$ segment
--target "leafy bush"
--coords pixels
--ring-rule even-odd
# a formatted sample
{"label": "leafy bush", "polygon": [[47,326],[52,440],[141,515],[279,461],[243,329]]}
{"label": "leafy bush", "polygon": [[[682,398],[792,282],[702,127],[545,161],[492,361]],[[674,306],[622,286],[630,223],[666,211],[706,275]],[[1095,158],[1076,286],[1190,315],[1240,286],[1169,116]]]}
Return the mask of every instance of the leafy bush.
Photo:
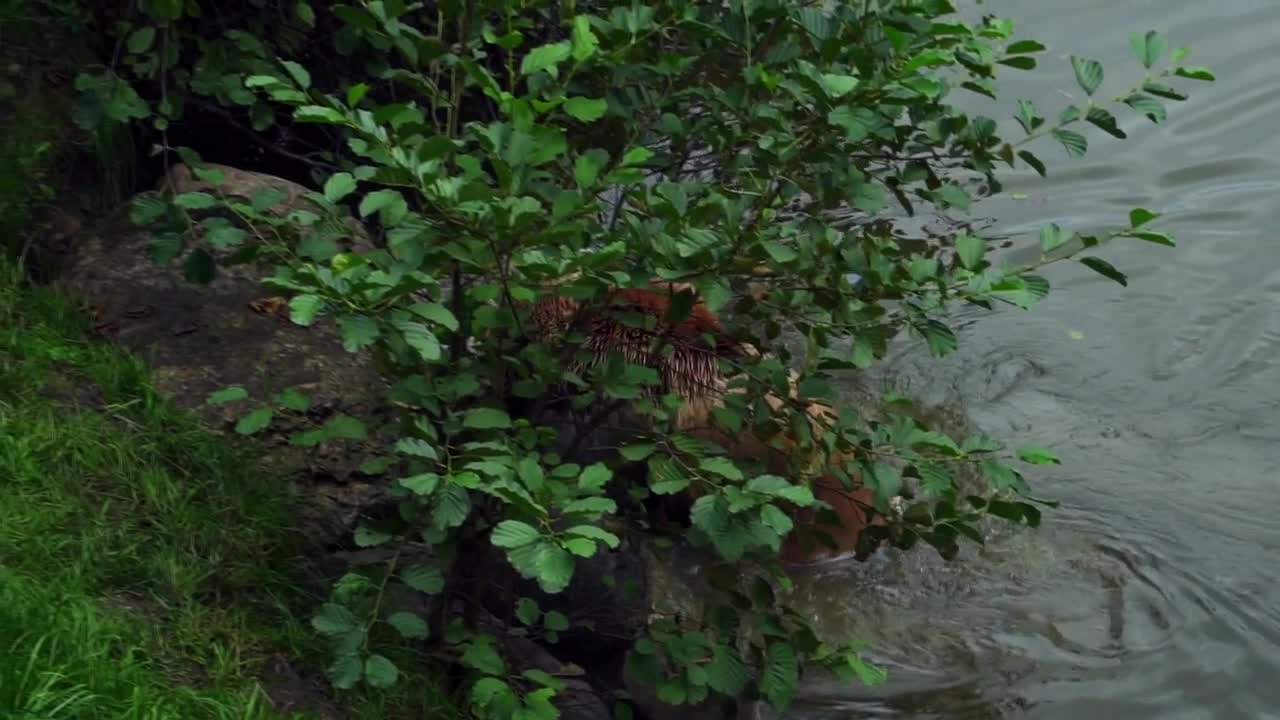
{"label": "leafy bush", "polygon": [[[846,469],[872,490],[884,525],[865,532],[864,554],[882,542],[908,548],[922,540],[951,558],[987,515],[1036,526],[1041,513],[1021,468],[1058,462],[1046,448],[1010,449],[983,435],[954,438],[910,418],[890,399],[880,414],[843,407],[836,427],[816,438],[803,418],[810,403],[832,403],[839,372],[870,369],[903,331],[941,357],[957,347],[946,310],[956,302],[1031,308],[1050,291],[1038,267],[1071,258],[1124,285],[1125,275],[1091,251],[1115,237],[1172,245],[1169,235],[1149,228],[1157,213],[1137,207],[1125,227],[1090,236],[1052,225],[1041,231],[1042,259],[1028,268],[1008,265],[976,234],[958,229],[941,242],[914,243],[900,221],[928,209],[946,218],[1001,190],[997,168],[1025,166],[1046,174],[1042,147],[1054,141],[1072,158],[1086,153],[1088,126],[1120,138],[1117,107],[1163,122],[1166,100],[1185,100],[1173,79],[1213,80],[1153,31],[1131,38],[1142,69],[1135,87],[1107,103],[1098,100],[1104,69],[1092,59],[1071,58],[1082,97],[1051,113],[1021,99],[1012,108],[1022,136],[1003,138],[994,119],[958,110],[950,101],[961,90],[995,98],[997,69],[1032,70],[1043,44],[1015,37],[1013,22],[992,16],[964,23],[947,1],[787,3],[454,2],[430,6],[391,1],[319,8],[292,3],[293,21],[328,29],[338,53],[365,61],[355,77],[309,71],[305,59],[258,32],[183,39],[201,50],[192,69],[156,54],[155,38],[197,3],[149,3],[158,25],[127,26],[128,61],[142,75],[170,72],[191,92],[247,108],[262,131],[287,107],[296,133],[316,126],[345,143],[315,162],[339,165],[310,197],[316,210],[273,216],[270,192],[246,200],[197,191],[135,207],[139,223],[178,217],[181,233],[159,236],[160,256],[176,258],[191,237],[205,243],[186,259],[192,278],[210,278],[214,256],[281,261],[268,285],[291,294],[290,317],[303,326],[332,315],[350,352],[369,350],[394,385],[390,399],[399,410],[393,452],[368,464],[393,473],[401,516],[359,529],[356,544],[394,548],[384,573],[347,576],[313,622],[335,645],[334,684],[390,686],[399,672],[377,646],[390,635],[432,640],[466,670],[473,704],[482,717],[552,717],[556,677],[508,664],[495,635],[465,608],[485,546],[497,546],[517,572],[551,596],[570,586],[577,564],[645,528],[618,500],[624,463],[647,463],[648,488],[630,486],[630,494],[696,494],[688,539],[715,552],[721,565],[711,576],[721,594],[696,621],[658,620],[634,644],[630,665],[670,704],[698,703],[712,694],[763,698],[778,709],[790,704],[804,665],[877,681],[852,645],[826,642],[773,595],[787,580],[776,558],[795,508],[815,504],[808,481],[832,457],[852,458]],[[676,431],[672,422],[680,397],[653,398],[657,372],[616,358],[574,373],[573,338],[527,337],[529,305],[551,289],[588,307],[605,302],[614,288],[648,287],[654,278],[688,284],[710,309],[724,312],[736,337],[766,351],[723,367],[741,393],[727,394],[714,421],[732,435],[780,421],[798,443],[792,476],[785,479]],[[601,460],[566,453],[608,413],[630,408],[648,417],[650,427]],[[97,92],[95,82],[126,83],[118,74],[83,84],[116,119],[154,118],[160,131],[181,116],[125,91]],[[332,219],[350,212],[382,229],[386,247],[369,253],[340,253]],[[513,397],[536,401],[565,386],[576,388],[574,423],[514,413]],[[517,619],[554,635],[568,624],[529,598],[509,598]],[[348,417],[294,438],[304,444],[365,437],[369,430]],[[303,404],[284,396],[252,410],[240,429],[250,435]],[[382,602],[392,585],[438,598],[429,617]],[[694,312],[693,294],[672,291],[667,322],[678,323]],[[788,367],[797,369],[796,396],[775,410],[763,398],[789,396]],[[183,151],[198,176],[217,186],[220,174]],[[960,487],[961,472],[980,474],[981,490]],[[217,60],[217,87],[202,80]],[[247,50],[239,62],[218,43]],[[293,48],[322,57],[311,42]]]}

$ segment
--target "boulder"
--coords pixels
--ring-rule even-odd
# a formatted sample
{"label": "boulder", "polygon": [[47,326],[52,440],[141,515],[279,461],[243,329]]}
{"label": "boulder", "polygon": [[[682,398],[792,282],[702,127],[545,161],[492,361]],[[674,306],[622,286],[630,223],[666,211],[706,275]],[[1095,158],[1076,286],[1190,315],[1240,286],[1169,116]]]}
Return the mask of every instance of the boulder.
{"label": "boulder", "polygon": [[[320,544],[343,543],[359,512],[382,497],[382,484],[358,471],[359,464],[378,441],[372,432],[383,424],[385,387],[366,353],[345,353],[332,322],[323,320],[305,329],[288,321],[287,308],[260,283],[271,271],[252,264],[220,269],[210,284],[196,284],[184,278],[183,263],[193,244],[166,266],[155,265],[148,252],[155,235],[131,224],[127,207],[45,251],[57,253],[55,283],[88,306],[96,332],[137,355],[150,367],[155,388],[180,406],[192,410],[215,428],[228,429],[243,415],[285,389],[294,389],[311,398],[308,412],[278,418],[262,438],[264,477],[288,477],[306,500],[300,508],[308,538]],[[348,443],[329,443],[307,448],[292,445],[287,437],[294,431],[309,428],[339,414],[355,417],[370,427],[370,441],[355,449]],[[273,176],[220,167],[226,176],[224,191],[246,196],[265,186],[279,190],[287,196],[281,206],[305,207],[304,187]],[[250,399],[216,407],[204,403],[210,393],[229,386],[244,387]],[[166,186],[183,192],[204,187],[181,166],[165,182]],[[363,231],[351,233],[343,249],[362,250],[372,247]]]}

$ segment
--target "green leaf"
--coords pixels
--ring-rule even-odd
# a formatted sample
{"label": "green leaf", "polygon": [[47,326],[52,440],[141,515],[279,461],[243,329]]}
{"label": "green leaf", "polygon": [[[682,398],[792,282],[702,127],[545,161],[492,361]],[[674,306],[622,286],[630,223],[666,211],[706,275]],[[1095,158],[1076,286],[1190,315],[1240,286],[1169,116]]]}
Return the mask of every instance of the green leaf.
{"label": "green leaf", "polygon": [[655,450],[656,446],[652,443],[639,443],[630,445],[624,446],[619,450],[620,455],[627,461],[636,462],[642,461],[649,457]]}
{"label": "green leaf", "polygon": [[700,468],[705,471],[715,474],[730,480],[739,481],[743,480],[744,476],[741,470],[729,459],[725,457],[717,456],[703,459],[700,463]]}
{"label": "green leaf", "polygon": [[717,692],[732,697],[738,696],[744,689],[751,678],[750,671],[735,649],[723,644],[717,644],[714,648],[711,662],[707,666],[707,680],[710,687]]}
{"label": "green leaf", "polygon": [[207,233],[206,238],[211,245],[220,250],[237,246],[243,243],[248,236],[246,231],[238,227],[227,225],[211,228]]}
{"label": "green leaf", "polygon": [[482,677],[473,684],[470,696],[472,705],[482,708],[490,708],[496,705],[500,707],[514,707],[519,703],[510,685],[495,677]]}
{"label": "green leaf", "polygon": [[446,328],[451,331],[457,331],[460,326],[456,317],[448,308],[438,303],[419,303],[408,308],[411,312],[422,318]]}
{"label": "green leaf", "polygon": [[572,55],[574,59],[580,62],[587,59],[596,52],[599,43],[590,26],[590,22],[587,16],[579,15],[574,18],[571,36]]}
{"label": "green leaf", "polygon": [[1203,67],[1186,66],[1177,68],[1174,74],[1177,76],[1201,81],[1212,82],[1216,80],[1216,76],[1210,69]]}
{"label": "green leaf", "polygon": [[174,197],[173,202],[176,206],[189,210],[197,210],[208,209],[216,206],[220,203],[216,197],[208,193],[200,191],[184,192]]}
{"label": "green leaf", "polygon": [[296,62],[286,60],[281,62],[282,65],[301,89],[305,90],[309,88],[311,84],[311,77],[306,69]]}
{"label": "green leaf", "polygon": [[305,294],[293,297],[289,302],[291,322],[301,326],[310,326],[320,311],[325,305],[324,299],[315,295]]}
{"label": "green leaf", "polygon": [[932,354],[936,357],[942,357],[955,351],[958,346],[958,340],[952,330],[944,324],[934,319],[929,319],[915,326],[925,340]]}
{"label": "green leaf", "polygon": [[1040,232],[1040,242],[1043,252],[1047,254],[1069,242],[1072,238],[1073,234],[1064,230],[1056,224],[1051,224],[1042,228]]}
{"label": "green leaf", "polygon": [[673,706],[679,706],[685,704],[688,699],[688,692],[684,684],[675,678],[668,678],[659,681],[657,688],[657,695],[659,700],[666,705]]}
{"label": "green leaf", "polygon": [[608,155],[605,151],[598,149],[593,149],[575,158],[575,180],[580,188],[589,189],[595,186],[601,171],[608,161]]}
{"label": "green leaf", "polygon": [[310,399],[295,389],[288,388],[276,395],[273,399],[277,406],[284,410],[299,412],[305,412],[310,406]]}
{"label": "green leaf", "polygon": [[584,122],[593,122],[604,116],[608,106],[605,99],[599,98],[572,97],[565,101],[563,106],[566,112],[577,120]]}
{"label": "green leaf", "polygon": [[1021,460],[1027,463],[1041,465],[1060,464],[1060,460],[1055,453],[1048,449],[1034,446],[1029,446],[1018,449],[1018,455]]}
{"label": "green leaf", "polygon": [[1081,58],[1073,55],[1070,60],[1077,82],[1087,95],[1092,96],[1101,84],[1103,80],[1104,74],[1102,65],[1097,61]]}
{"label": "green leaf", "polygon": [[397,630],[401,636],[407,639],[426,639],[429,634],[429,628],[427,622],[415,614],[409,612],[402,611],[391,614],[386,621]]}
{"label": "green leaf", "polygon": [[544,627],[549,630],[556,632],[563,632],[569,629],[569,620],[564,614],[553,610],[547,612],[544,619]]}
{"label": "green leaf", "polygon": [[1155,31],[1149,31],[1144,34],[1140,33],[1131,33],[1130,42],[1136,57],[1149,70],[1163,55],[1166,48],[1166,42],[1162,35]]}
{"label": "green leaf", "polygon": [[395,464],[396,460],[394,457],[386,456],[379,456],[366,459],[361,463],[357,469],[359,473],[370,476],[377,476],[385,474],[390,467]]}
{"label": "green leaf", "polygon": [[790,705],[799,682],[799,664],[794,649],[790,644],[782,641],[775,641],[768,646],[760,682],[760,690],[774,708],[784,710]]}
{"label": "green leaf", "polygon": [[513,427],[510,418],[506,412],[495,408],[475,408],[466,413],[463,423],[464,427],[475,429],[505,429]]}
{"label": "green leaf", "polygon": [[150,49],[154,40],[156,34],[155,27],[151,26],[144,26],[130,33],[127,39],[126,44],[129,52],[136,54],[140,54],[145,52]]}
{"label": "green leaf", "polygon": [[1088,146],[1086,138],[1082,135],[1076,132],[1059,128],[1055,128],[1051,133],[1062,145],[1070,157],[1080,157],[1086,154]]}
{"label": "green leaf", "polygon": [[294,120],[300,123],[316,123],[338,125],[346,124],[346,118],[338,111],[332,108],[315,105],[306,105],[295,108],[293,115]]}
{"label": "green leaf", "polygon": [[1188,95],[1176,89],[1164,84],[1150,81],[1143,84],[1142,90],[1155,96],[1180,102],[1188,99]]}
{"label": "green leaf", "polygon": [[986,243],[984,239],[967,233],[961,233],[956,240],[956,252],[962,264],[966,269],[975,270],[982,264],[986,249]]}
{"label": "green leaf", "polygon": [[370,90],[370,86],[365,83],[355,83],[348,88],[346,92],[346,97],[347,105],[353,108],[357,107]]}
{"label": "green leaf", "polygon": [[1154,231],[1130,231],[1124,234],[1127,236],[1170,247],[1175,247],[1176,243],[1168,234]]}
{"label": "green leaf", "polygon": [[363,665],[358,655],[342,655],[326,670],[326,674],[335,688],[344,690],[353,688],[363,674]]}
{"label": "green leaf", "polygon": [[1116,118],[1108,111],[1102,108],[1095,107],[1090,109],[1086,115],[1086,120],[1090,123],[1112,136],[1121,139],[1128,137],[1118,126]]}
{"label": "green leaf", "polygon": [[350,416],[339,414],[330,419],[322,428],[329,438],[346,440],[359,441],[367,439],[368,434],[366,426],[362,421]]}
{"label": "green leaf", "polygon": [[853,76],[847,75],[827,74],[823,73],[821,77],[830,97],[834,99],[842,97],[853,91],[859,83],[859,79]]}
{"label": "green leaf", "polygon": [[632,147],[625,152],[621,161],[621,165],[625,167],[643,164],[653,157],[654,153],[649,149],[645,147]]}
{"label": "green leaf", "polygon": [[690,478],[682,476],[677,476],[663,480],[651,480],[649,484],[650,490],[657,495],[673,495],[683,491],[690,486],[691,482]]}
{"label": "green leaf", "polygon": [[300,21],[309,28],[314,28],[316,23],[316,18],[314,10],[307,2],[300,1],[295,3],[294,8],[295,14]]}
{"label": "green leaf", "polygon": [[795,250],[788,246],[775,241],[770,241],[763,244],[766,251],[775,262],[781,264],[785,264],[793,261],[799,258],[798,254]]}
{"label": "green leaf", "polygon": [[615,549],[619,546],[620,540],[617,535],[601,528],[589,525],[577,525],[564,530],[565,534],[592,539],[604,543],[609,547]]}
{"label": "green leaf", "polygon": [[254,410],[243,417],[237,423],[235,427],[235,432],[241,435],[253,435],[263,430],[270,425],[273,418],[273,412],[270,408],[263,407]]}
{"label": "green leaf", "polygon": [[374,547],[385,544],[391,540],[392,536],[388,533],[372,530],[365,526],[359,526],[354,534],[354,540],[356,545],[361,548]]}
{"label": "green leaf", "polygon": [[489,637],[479,637],[468,644],[460,659],[462,664],[487,675],[498,677],[505,676],[506,672],[505,663]]}
{"label": "green leaf", "polygon": [[576,537],[563,540],[561,545],[571,553],[579,557],[588,558],[593,557],[598,549],[596,544],[593,540],[586,538]]}
{"label": "green leaf", "polygon": [[452,482],[442,487],[433,495],[432,502],[431,519],[434,526],[442,529],[459,526],[467,519],[471,512],[472,506],[471,498],[464,486],[463,477],[466,473],[453,475]]}
{"label": "green leaf", "polygon": [[1006,53],[1011,54],[1020,54],[1041,52],[1046,50],[1046,46],[1037,41],[1031,40],[1016,41],[1007,46]]}
{"label": "green leaf", "polygon": [[1031,152],[1026,150],[1018,151],[1018,157],[1020,158],[1035,170],[1041,177],[1045,177],[1047,173],[1046,167],[1040,159]]}
{"label": "green leaf", "polygon": [[402,214],[401,210],[407,210],[407,204],[403,196],[399,191],[390,189],[381,189],[366,194],[362,199],[359,205],[358,212],[361,217],[367,217],[377,212],[389,210],[394,213]]}
{"label": "green leaf", "polygon": [[541,539],[542,535],[536,528],[526,523],[514,520],[504,520],[493,529],[490,540],[493,545],[507,549],[523,547]]}
{"label": "green leaf", "polygon": [[1125,98],[1124,102],[1135,111],[1144,115],[1155,124],[1159,124],[1167,120],[1167,109],[1162,101],[1155,97],[1139,93],[1135,93]]}
{"label": "green leaf", "polygon": [[249,395],[247,391],[242,387],[238,386],[232,386],[214,392],[209,394],[205,402],[209,405],[216,406],[247,399]]}
{"label": "green leaf", "polygon": [[245,87],[251,89],[276,86],[283,82],[278,77],[267,75],[249,75],[244,82]]}
{"label": "green leaf", "polygon": [[1017,100],[1018,112],[1015,117],[1019,122],[1026,134],[1030,134],[1039,128],[1045,122],[1034,103],[1028,100]]}
{"label": "green leaf", "polygon": [[333,603],[324,603],[311,621],[312,626],[320,633],[327,636],[341,635],[357,628],[357,621],[355,617],[347,607]]}
{"label": "green leaf", "polygon": [[439,361],[442,357],[443,351],[438,338],[422,323],[403,321],[394,321],[393,325],[401,334],[405,342],[418,353],[423,360],[430,363]]}
{"label": "green leaf", "polygon": [[533,599],[526,597],[521,597],[516,605],[515,614],[518,620],[523,624],[529,626],[535,625],[541,616],[541,611],[536,603]]}
{"label": "green leaf", "polygon": [[435,473],[421,473],[407,477],[400,478],[398,483],[415,494],[421,496],[430,496],[440,484],[440,476]]}
{"label": "green leaf", "polygon": [[1020,70],[1034,70],[1038,64],[1035,58],[1023,55],[1013,55],[1015,56],[1004,57],[997,61],[1000,64]]}
{"label": "green leaf", "polygon": [[603,488],[613,476],[613,471],[602,463],[594,463],[583,470],[578,480],[578,487],[585,490],[597,490]]}
{"label": "green leaf", "polygon": [[434,461],[439,459],[438,453],[434,446],[425,440],[417,438],[402,438],[396,442],[395,449],[400,453],[416,457],[419,457]]}
{"label": "green leaf", "polygon": [[562,509],[564,513],[606,514],[611,513],[616,511],[616,503],[611,499],[603,497],[586,497],[571,502],[564,505]]}
{"label": "green leaf", "polygon": [[1130,211],[1129,219],[1131,228],[1137,228],[1150,222],[1160,215],[1144,208],[1135,208]]}
{"label": "green leaf", "polygon": [[357,182],[351,174],[346,172],[339,172],[329,177],[324,186],[323,191],[324,197],[331,202],[336,203],[340,201],[354,191],[357,187]]}
{"label": "green leaf", "polygon": [[574,570],[574,563],[573,556],[567,551],[557,546],[547,543],[539,551],[535,560],[535,567],[540,588],[545,592],[553,594],[563,591],[569,584],[572,578]]}
{"label": "green leaf", "polygon": [[845,130],[845,139],[849,142],[859,142],[867,138],[871,132],[872,128],[878,124],[878,118],[871,110],[864,108],[854,108],[846,106],[840,106],[828,113],[827,122]]}
{"label": "green leaf", "polygon": [[528,75],[545,70],[554,77],[557,77],[557,65],[571,56],[571,43],[562,41],[541,46],[533,49],[522,60],[520,70],[521,75]]}
{"label": "green leaf", "polygon": [[400,576],[402,581],[409,587],[417,591],[429,594],[438,594],[443,591],[445,582],[443,575],[437,567],[419,563],[412,565],[401,571]]}
{"label": "green leaf", "polygon": [[363,315],[350,315],[337,318],[337,323],[339,328],[344,350],[349,353],[355,353],[374,344],[381,334],[377,323],[372,319]]}
{"label": "green leaf", "polygon": [[393,662],[384,656],[375,653],[370,655],[365,661],[364,670],[364,676],[369,685],[375,688],[389,688],[396,684],[399,676],[399,670]]}
{"label": "green leaf", "polygon": [[944,185],[938,190],[934,192],[934,197],[941,202],[944,206],[957,208],[966,211],[971,207],[971,199],[968,193],[961,187],[953,183],[949,183]]}
{"label": "green leaf", "polygon": [[1081,263],[1098,273],[1118,283],[1123,286],[1127,286],[1127,277],[1113,266],[1104,260],[1095,256],[1092,256],[1079,259]]}

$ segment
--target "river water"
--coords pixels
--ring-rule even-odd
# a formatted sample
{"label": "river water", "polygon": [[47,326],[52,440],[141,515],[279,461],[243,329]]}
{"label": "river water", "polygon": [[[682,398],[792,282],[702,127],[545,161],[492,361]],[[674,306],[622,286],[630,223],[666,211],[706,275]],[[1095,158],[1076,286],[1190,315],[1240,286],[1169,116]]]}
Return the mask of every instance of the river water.
{"label": "river water", "polygon": [[1027,172],[1006,176],[1007,195],[978,204],[972,214],[996,219],[992,232],[1021,238],[1011,253],[1035,258],[1035,232],[1048,221],[1083,232],[1123,224],[1134,205],[1165,213],[1156,227],[1177,234],[1176,250],[1125,239],[1099,253],[1131,278],[1125,289],[1072,262],[1049,267],[1050,298],[1035,310],[967,313],[960,351],[939,366],[913,346],[890,359],[895,372],[916,397],[963,407],[977,426],[1003,440],[1053,446],[1064,464],[1029,476],[1037,493],[1063,501],[1037,531],[1001,531],[984,550],[967,550],[956,563],[941,563],[927,549],[823,567],[800,582],[800,597],[828,629],[866,639],[871,655],[891,671],[888,684],[876,689],[811,679],[789,718],[889,718],[1163,720],[1280,718],[1280,243],[1272,234],[1280,222],[1280,3],[1275,0],[1036,0],[999,0],[980,9],[1016,19],[1020,36],[1038,39],[1050,46],[1037,72],[1004,72],[1002,105],[977,98],[967,109],[1006,118],[1015,98],[1033,99],[1050,118],[1065,104],[1060,90],[1077,92],[1067,56],[1071,52],[1102,61],[1108,72],[1101,96],[1114,97],[1141,76],[1127,43],[1129,31],[1160,30],[1173,45],[1191,45],[1189,64],[1211,66],[1219,82],[1179,81],[1193,99],[1171,107],[1170,120],[1159,128],[1125,110],[1117,113],[1130,137],[1122,142],[1091,131],[1088,156],[1071,161],[1049,140],[1035,147],[1051,164],[1048,180]]}

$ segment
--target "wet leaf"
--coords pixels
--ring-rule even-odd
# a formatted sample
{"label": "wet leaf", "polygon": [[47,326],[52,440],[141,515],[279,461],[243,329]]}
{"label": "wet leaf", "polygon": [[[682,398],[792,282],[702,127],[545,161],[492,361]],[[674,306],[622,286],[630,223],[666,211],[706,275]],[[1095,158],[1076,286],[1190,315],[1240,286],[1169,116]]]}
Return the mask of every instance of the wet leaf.
{"label": "wet leaf", "polygon": [[607,102],[601,98],[572,97],[565,101],[563,106],[566,112],[578,120],[585,122],[593,122],[603,117],[607,109]]}
{"label": "wet leaf", "polygon": [[1130,211],[1130,228],[1137,228],[1159,217],[1158,214],[1144,208],[1136,208]]}
{"label": "wet leaf", "polygon": [[401,611],[391,614],[386,620],[403,637],[407,639],[426,639],[429,634],[428,623],[418,616],[409,612]]}
{"label": "wet leaf", "polygon": [[1092,96],[1101,84],[1104,74],[1102,65],[1097,61],[1071,56],[1071,63],[1077,82],[1087,95]]}
{"label": "wet leaf", "polygon": [[956,253],[965,269],[976,270],[981,266],[986,250],[986,242],[981,238],[967,233],[963,233],[956,238]]}
{"label": "wet leaf", "polygon": [[1149,31],[1145,33],[1131,33],[1130,38],[1130,43],[1138,60],[1148,69],[1158,62],[1166,48],[1166,42],[1162,35],[1155,31]]}
{"label": "wet leaf", "polygon": [[1049,449],[1033,446],[1029,446],[1018,449],[1018,455],[1021,460],[1027,463],[1041,465],[1060,464],[1060,461],[1055,453]]}
{"label": "wet leaf", "polygon": [[444,590],[444,578],[439,568],[419,563],[406,567],[400,574],[401,580],[409,587],[417,591],[429,594],[438,594]]}
{"label": "wet leaf", "polygon": [[493,545],[504,548],[516,548],[531,544],[541,539],[542,535],[537,529],[526,523],[514,520],[504,520],[495,527],[491,534],[490,540]]}
{"label": "wet leaf", "polygon": [[1082,135],[1074,131],[1059,129],[1054,129],[1051,133],[1059,142],[1064,148],[1070,157],[1080,157],[1086,154],[1088,147],[1087,139]]}
{"label": "wet leaf", "polygon": [[243,387],[237,386],[232,387],[224,388],[209,394],[206,400],[206,404],[216,406],[249,398],[248,392]]}
{"label": "wet leaf", "polygon": [[269,426],[273,418],[273,411],[269,408],[263,407],[254,410],[243,417],[238,421],[235,427],[235,432],[242,435],[252,435],[262,431]]}
{"label": "wet leaf", "polygon": [[1125,275],[1103,259],[1094,256],[1079,259],[1082,264],[1100,274],[1118,283],[1123,286],[1127,286],[1127,278]]}
{"label": "wet leaf", "polygon": [[1209,68],[1202,67],[1185,66],[1187,67],[1179,67],[1175,72],[1175,76],[1209,82],[1216,81],[1216,76]]}
{"label": "wet leaf", "polygon": [[333,603],[325,603],[313,617],[311,623],[314,628],[323,635],[334,636],[349,632],[357,627],[356,619],[349,609],[344,606]]}

